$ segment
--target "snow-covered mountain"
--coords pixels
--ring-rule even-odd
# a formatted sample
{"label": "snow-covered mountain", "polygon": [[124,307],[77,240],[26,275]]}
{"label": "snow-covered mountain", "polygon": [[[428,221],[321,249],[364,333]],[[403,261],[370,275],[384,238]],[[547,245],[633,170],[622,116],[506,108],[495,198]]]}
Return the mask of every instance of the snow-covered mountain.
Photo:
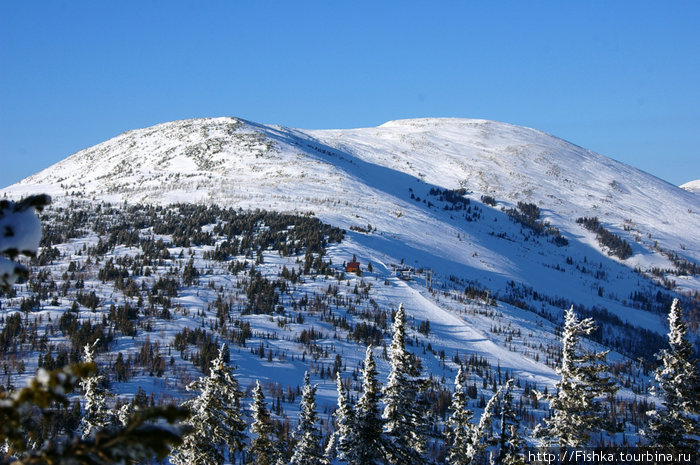
{"label": "snow-covered mountain", "polygon": [[680,186],[681,188],[693,193],[698,194],[700,194],[700,180],[695,180],[684,184]]}
{"label": "snow-covered mountain", "polygon": [[[75,196],[104,200],[166,204],[185,201],[284,211],[312,212],[324,221],[343,228],[363,230],[371,225],[372,233],[353,233],[352,237],[372,260],[387,261],[404,259],[408,265],[438,269],[444,274],[477,281],[492,290],[503,292],[511,281],[582,304],[604,307],[628,319],[625,302],[639,287],[640,277],[633,270],[656,271],[656,276],[679,270],[679,263],[700,263],[700,198],[641,171],[536,130],[491,121],[460,119],[419,119],[392,121],[375,128],[344,130],[304,130],[258,124],[234,118],[218,118],[177,121],[131,131],[82,151],[2,191],[14,196],[45,191],[56,198]],[[570,244],[559,248],[523,227],[513,228],[503,210],[517,208],[518,201],[538,205],[542,221],[558,229]],[[594,234],[575,222],[581,217],[597,217],[603,227],[632,245],[632,256],[623,261],[603,251]],[[455,213],[435,192],[461,189],[474,203],[467,222],[463,211]],[[589,261],[610,268],[605,285],[574,269],[579,262]],[[695,292],[700,290],[698,277],[679,272],[674,278],[676,291]],[[651,329],[660,327],[660,319],[635,313],[633,322]],[[497,202],[489,207],[480,202],[486,195]]]}
{"label": "snow-covered mountain", "polygon": [[[581,315],[594,317],[602,328],[593,339],[615,350],[609,356],[619,383],[627,384],[618,397],[636,405],[636,396],[646,394],[653,353],[663,345],[669,301],[678,296],[691,320],[697,323],[700,286],[700,196],[643,172],[534,129],[483,120],[425,119],[392,121],[375,128],[344,130],[304,130],[264,125],[233,118],[176,121],[129,132],[82,151],[0,192],[0,196],[15,198],[46,192],[55,200],[44,216],[46,243],[30,280],[1,298],[0,315],[6,320],[20,311],[31,312],[33,320],[14,317],[17,324],[38,329],[30,342],[20,343],[3,327],[3,350],[14,355],[10,372],[26,379],[50,357],[73,356],[84,341],[104,338],[99,359],[120,397],[134,397],[140,387],[165,399],[186,397],[185,384],[200,373],[214,339],[228,341],[241,386],[250,387],[260,378],[282,417],[297,409],[294,391],[308,369],[320,385],[320,405],[329,409],[336,401],[330,366],[355,380],[367,343],[374,344],[382,376],[389,370],[385,355],[391,312],[404,302],[409,319],[411,348],[440,389],[449,389],[458,365],[471,366],[472,407],[479,411],[490,388],[509,376],[517,377],[520,401],[527,404],[529,430],[545,414],[530,388],[554,385],[560,350],[557,333],[563,311],[572,304]],[[308,220],[311,215],[346,232],[312,251],[307,239],[323,237]],[[285,219],[252,212],[257,209],[299,214]],[[340,266],[355,256],[363,273],[356,274]],[[196,204],[166,208],[149,208],[177,203]],[[239,217],[222,209],[242,209]]]}

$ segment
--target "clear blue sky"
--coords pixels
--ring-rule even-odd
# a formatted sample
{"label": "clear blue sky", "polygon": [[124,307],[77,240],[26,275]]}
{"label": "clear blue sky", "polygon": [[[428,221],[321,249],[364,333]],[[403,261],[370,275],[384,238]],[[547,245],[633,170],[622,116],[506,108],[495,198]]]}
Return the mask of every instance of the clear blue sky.
{"label": "clear blue sky", "polygon": [[0,187],[7,186],[78,151],[129,130],[177,119],[211,116],[236,116],[254,121],[304,128],[344,128],[373,126],[398,118],[447,116],[492,119],[536,128],[647,171],[677,185],[700,177],[700,1],[379,1],[191,1],[62,1],[0,0]]}

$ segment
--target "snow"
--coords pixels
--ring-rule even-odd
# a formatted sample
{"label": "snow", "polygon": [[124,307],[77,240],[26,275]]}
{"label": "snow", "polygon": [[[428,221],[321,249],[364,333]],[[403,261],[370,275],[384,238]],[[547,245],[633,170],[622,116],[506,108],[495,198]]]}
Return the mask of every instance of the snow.
{"label": "snow", "polygon": [[20,211],[3,210],[0,214],[0,230],[3,234],[0,240],[0,246],[3,251],[13,249],[19,252],[35,253],[38,249],[41,238],[41,225],[34,209],[28,208]]}
{"label": "snow", "polygon": [[[700,262],[700,197],[640,171],[537,130],[484,120],[430,118],[387,122],[379,127],[344,130],[304,130],[264,125],[233,118],[213,118],[172,122],[128,132],[80,152],[0,192],[12,199],[39,192],[52,194],[56,206],[66,206],[73,200],[105,200],[116,204],[193,202],[314,214],[325,222],[348,230],[342,243],[329,247],[327,256],[337,267],[355,254],[365,270],[369,261],[375,269],[361,278],[349,274],[344,281],[320,278],[299,284],[294,296],[324,292],[329,284],[338,285],[343,296],[363,280],[372,284],[371,297],[387,312],[403,302],[412,325],[429,319],[432,331],[424,337],[410,329],[409,335],[434,348],[421,355],[425,373],[454,379],[452,356],[477,354],[528,381],[552,387],[558,377],[535,345],[556,346],[555,325],[538,315],[501,302],[494,304],[463,297],[466,285],[477,284],[502,300],[512,289],[511,283],[588,308],[604,308],[630,324],[664,334],[666,315],[633,308],[629,300],[632,293],[664,291],[652,277],[634,271],[675,268],[662,248],[692,262]],[[334,340],[332,326],[316,318],[282,328],[268,315],[246,315],[256,333],[244,347],[231,346],[231,356],[242,390],[254,386],[256,380],[288,386],[300,385],[308,365],[299,358],[303,350],[293,337],[311,325],[329,336],[316,342],[324,348],[334,347],[350,370],[364,359],[364,349],[342,337]],[[174,301],[173,319],[148,335],[164,345],[183,327],[198,328],[214,318],[194,316],[217,298],[207,285],[211,282],[234,295],[238,278],[216,267],[199,285],[182,291]],[[546,219],[570,241],[567,247],[558,247],[510,220],[501,208],[515,208],[519,201],[537,203]],[[574,221],[581,216],[598,217],[602,225],[632,244],[634,255],[625,261],[609,256],[592,234]],[[430,189],[456,189],[465,187],[472,208],[479,207],[480,218],[468,222],[460,211],[443,210],[444,203],[429,194]],[[177,382],[138,374],[121,388],[122,396],[135,392],[138,385],[169,395],[183,395]],[[265,252],[264,264],[257,268],[267,276],[275,276],[283,265],[294,267],[296,259]],[[337,404],[333,379],[318,379],[318,402],[323,408]],[[67,260],[85,260],[77,254],[82,246],[98,242],[95,236],[59,245]],[[669,276],[677,282],[675,292],[700,290],[699,276]],[[248,353],[262,342],[270,351],[297,357],[269,361]],[[145,336],[125,337],[116,340],[114,350],[134,353]],[[113,302],[112,289],[96,281],[89,283],[107,304]],[[564,310],[527,295],[526,304],[554,313]],[[504,335],[491,331],[496,324],[523,334],[509,343]],[[393,271],[401,264],[413,268],[412,281],[400,280]],[[58,319],[65,304],[61,307],[44,306],[38,315]],[[379,378],[383,384],[389,367],[376,347]],[[482,195],[494,196],[498,204],[494,208],[479,202]],[[178,360],[175,367],[195,376],[191,364]],[[433,270],[434,290],[427,290],[425,270]],[[52,266],[53,276],[61,276],[68,262]],[[205,247],[193,247],[198,268]],[[2,307],[3,312],[17,310],[17,298]],[[38,246],[37,236],[22,246]],[[369,233],[349,229],[372,226]],[[122,247],[114,255],[135,253]],[[95,318],[93,313],[82,311],[81,318]],[[278,338],[263,338],[264,333],[276,334]],[[443,350],[446,362],[436,354]]]}
{"label": "snow", "polygon": [[699,194],[700,194],[700,179],[698,180],[691,181],[680,186],[680,188],[684,189],[692,193]]}
{"label": "snow", "polygon": [[[20,208],[14,203],[8,202],[0,207],[0,253],[14,259],[16,254],[33,255],[37,252],[41,238],[41,226],[34,207]],[[0,256],[0,285],[7,286],[12,285],[26,268],[22,265],[4,257]]]}

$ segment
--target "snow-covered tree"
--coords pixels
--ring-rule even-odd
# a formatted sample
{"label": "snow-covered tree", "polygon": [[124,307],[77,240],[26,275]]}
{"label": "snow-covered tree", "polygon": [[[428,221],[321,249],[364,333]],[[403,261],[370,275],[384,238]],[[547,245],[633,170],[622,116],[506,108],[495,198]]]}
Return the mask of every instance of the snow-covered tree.
{"label": "snow-covered tree", "polygon": [[254,436],[248,451],[247,464],[264,465],[274,465],[279,455],[275,446],[275,441],[273,435],[273,430],[269,412],[265,403],[265,398],[259,381],[256,381],[256,385],[253,391],[253,402],[251,406],[253,421],[250,428],[251,432]]}
{"label": "snow-covered tree", "polygon": [[[105,429],[109,426],[114,424],[115,417],[108,408],[106,401],[106,392],[102,386],[103,376],[96,374],[81,379],[80,384],[83,390],[85,399],[84,410],[79,426],[79,430],[83,438],[93,437],[96,432]],[[84,350],[85,353],[84,358],[85,363],[94,363],[94,350],[99,340],[94,343],[85,345]]]}
{"label": "snow-covered tree", "polygon": [[[180,427],[172,424],[186,416],[186,411],[172,406],[148,408],[131,415],[126,425],[98,431],[88,438],[56,436],[39,444],[33,441],[35,432],[40,429],[42,421],[51,418],[51,412],[57,403],[68,405],[68,397],[79,385],[81,379],[92,376],[96,373],[93,363],[80,363],[49,371],[40,368],[27,387],[16,391],[0,393],[0,436],[8,446],[5,459],[18,459],[15,463],[27,465],[51,464],[60,465],[101,465],[138,463],[155,458],[163,459],[171,452],[170,445],[180,444],[182,433]],[[171,424],[166,426],[163,420]]]}
{"label": "snow-covered tree", "polygon": [[493,424],[499,405],[500,389],[492,395],[487,403],[477,425],[473,428],[471,437],[467,447],[467,455],[471,458],[472,462],[479,463],[483,462],[483,455],[488,447],[495,443],[495,439],[493,433]]}
{"label": "snow-covered tree", "polygon": [[18,255],[34,256],[38,250],[41,237],[41,225],[36,212],[41,210],[50,203],[50,197],[43,195],[37,195],[28,197],[18,202],[0,200],[0,287],[10,287],[19,277],[26,277],[28,272],[26,267],[14,261]]}
{"label": "snow-covered tree", "polygon": [[474,425],[470,422],[473,417],[473,413],[467,407],[467,396],[465,388],[465,377],[462,367],[460,367],[455,379],[455,390],[452,396],[450,408],[451,414],[446,424],[445,432],[448,451],[447,454],[447,462],[451,465],[467,465],[472,462],[474,450],[472,442],[475,431]]}
{"label": "snow-covered tree", "polygon": [[644,433],[651,445],[664,447],[674,451],[681,450],[697,451],[700,446],[700,407],[699,388],[700,378],[692,346],[687,337],[687,328],[682,319],[682,308],[676,298],[672,303],[669,315],[669,347],[660,351],[656,356],[662,363],[655,372],[655,378],[657,385],[652,392],[659,396],[664,408],[648,411],[649,421],[648,426]]}
{"label": "snow-covered tree", "polygon": [[379,408],[380,388],[377,378],[377,370],[371,346],[367,346],[363,369],[361,374],[363,382],[362,387],[362,394],[355,407],[355,425],[356,445],[354,463],[372,465],[381,463],[385,454],[385,440],[383,434],[383,422]]}
{"label": "snow-covered tree", "polygon": [[219,350],[218,355],[212,362],[209,376],[200,378],[186,387],[191,391],[201,391],[198,396],[182,404],[193,413],[188,422],[192,428],[192,432],[185,437],[182,444],[170,460],[176,465],[200,465],[223,464],[226,457],[226,448],[230,458],[235,452],[243,449],[245,438],[244,431],[247,425],[242,418],[240,403],[242,395],[233,374],[233,369],[224,362],[227,346],[223,344]]}
{"label": "snow-covered tree", "polygon": [[352,465],[356,464],[355,449],[357,445],[357,441],[355,431],[355,414],[348,398],[348,394],[343,384],[339,370],[336,374],[336,382],[338,397],[337,403],[338,405],[333,415],[335,422],[335,430],[331,437],[327,446],[325,455],[329,461],[336,457],[342,461]]}
{"label": "snow-covered tree", "polygon": [[604,376],[607,369],[605,362],[608,351],[598,352],[584,352],[580,346],[580,336],[589,335],[596,329],[594,320],[590,318],[579,320],[572,307],[566,313],[562,337],[563,343],[562,365],[556,370],[562,379],[556,384],[556,394],[546,396],[538,393],[539,397],[548,399],[551,412],[550,418],[545,419],[545,426],[538,425],[535,432],[537,436],[544,439],[546,445],[557,445],[561,447],[579,447],[589,444],[591,433],[605,428],[606,420],[602,407],[601,396],[614,394],[617,388],[609,377]]}
{"label": "snow-covered tree", "polygon": [[385,406],[383,414],[385,432],[388,440],[387,451],[389,462],[402,465],[421,464],[425,463],[425,433],[426,425],[424,408],[418,401],[420,382],[417,378],[419,374],[413,364],[409,353],[405,347],[405,311],[402,303],[395,314],[393,326],[393,338],[389,350],[390,371],[386,386],[383,391]]}
{"label": "snow-covered tree", "polygon": [[500,386],[498,394],[500,399],[500,421],[499,436],[497,441],[498,449],[498,453],[494,460],[496,464],[505,465],[524,465],[524,458],[522,454],[522,449],[524,446],[524,442],[519,433],[519,422],[513,404],[513,379],[509,379],[504,386]]}
{"label": "snow-covered tree", "polygon": [[117,420],[121,426],[125,426],[128,424],[129,420],[132,415],[134,410],[132,403],[126,402],[119,407],[116,413]]}
{"label": "snow-covered tree", "polygon": [[290,465],[325,465],[328,463],[324,456],[322,448],[320,444],[320,431],[317,425],[317,417],[315,401],[317,386],[310,384],[309,372],[305,372],[304,385],[302,392],[302,398],[300,404],[299,422],[296,430],[294,434],[296,441],[291,458]]}

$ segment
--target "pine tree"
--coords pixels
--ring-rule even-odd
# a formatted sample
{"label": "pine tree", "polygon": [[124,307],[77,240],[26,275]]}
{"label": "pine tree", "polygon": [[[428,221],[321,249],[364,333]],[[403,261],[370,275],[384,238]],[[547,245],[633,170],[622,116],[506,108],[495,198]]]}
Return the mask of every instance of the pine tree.
{"label": "pine tree", "polygon": [[473,456],[473,446],[472,441],[475,430],[474,426],[469,422],[473,419],[473,414],[467,407],[467,396],[464,385],[465,383],[465,377],[462,367],[460,367],[455,379],[455,388],[450,406],[451,414],[447,422],[445,431],[447,448],[447,462],[451,465],[467,465],[471,463]]}
{"label": "pine tree", "polygon": [[585,353],[580,348],[580,335],[590,335],[596,328],[594,320],[590,318],[579,320],[571,307],[566,313],[562,337],[563,341],[563,353],[561,367],[556,370],[562,379],[556,384],[557,394],[545,396],[538,392],[539,397],[548,399],[550,403],[551,417],[545,420],[546,426],[538,425],[535,431],[536,436],[543,438],[548,446],[556,444],[562,447],[580,447],[589,443],[591,433],[606,427],[600,397],[606,394],[613,395],[617,389],[613,382],[603,374],[607,368],[604,362],[608,351]]}
{"label": "pine tree", "polygon": [[334,413],[336,429],[332,435],[327,446],[325,456],[330,461],[335,457],[351,465],[357,464],[355,449],[357,446],[357,441],[355,429],[355,414],[348,398],[348,394],[342,382],[339,370],[336,374],[336,383],[338,395],[338,406]]}
{"label": "pine tree", "polygon": [[129,419],[133,414],[133,405],[127,401],[126,403],[122,404],[117,411],[116,415],[118,421],[121,426],[127,426]]}
{"label": "pine tree", "polygon": [[467,454],[471,459],[472,463],[479,463],[483,462],[483,455],[488,447],[495,444],[493,433],[493,424],[496,413],[499,406],[499,402],[500,388],[487,402],[478,424],[473,428],[471,437],[467,447]]}
{"label": "pine tree", "polygon": [[522,449],[525,443],[518,433],[519,423],[513,404],[513,397],[512,393],[513,385],[513,379],[509,379],[503,387],[499,388],[498,394],[500,398],[500,429],[498,441],[498,454],[494,463],[505,465],[524,465],[524,458],[522,454]]}
{"label": "pine tree", "polygon": [[297,442],[294,447],[290,465],[326,465],[327,463],[320,445],[320,433],[317,423],[317,418],[315,400],[317,385],[311,386],[308,372],[306,372],[302,392],[302,397],[300,405],[299,422],[295,434],[295,438]]}
{"label": "pine tree", "polygon": [[219,350],[218,355],[212,362],[209,376],[200,378],[189,385],[186,389],[201,391],[198,396],[185,402],[184,406],[193,412],[189,422],[193,429],[192,433],[187,435],[171,460],[176,465],[200,465],[223,464],[226,457],[225,448],[231,458],[235,452],[243,449],[245,438],[244,432],[246,425],[242,418],[240,403],[242,394],[234,377],[232,368],[225,364],[224,358],[227,350],[225,343]]}
{"label": "pine tree", "polygon": [[660,351],[656,356],[662,363],[655,372],[657,387],[653,388],[653,393],[661,398],[664,409],[657,409],[646,412],[650,419],[647,429],[643,432],[652,446],[664,447],[671,451],[697,451],[700,446],[700,419],[699,376],[692,346],[687,339],[687,329],[682,320],[682,310],[677,298],[672,303],[669,315],[669,348]]}
{"label": "pine tree", "polygon": [[253,403],[251,406],[253,421],[250,428],[251,433],[255,435],[252,440],[251,445],[248,451],[247,463],[259,465],[275,465],[278,454],[274,442],[272,424],[270,418],[270,414],[265,403],[265,398],[258,380],[256,385],[253,391]]}
{"label": "pine tree", "polygon": [[421,380],[417,379],[418,373],[412,363],[411,356],[405,348],[405,311],[402,303],[400,304],[393,323],[393,337],[389,352],[389,358],[391,367],[387,383],[383,392],[385,407],[383,415],[386,436],[388,440],[387,449],[388,458],[391,463],[399,465],[424,464],[426,460],[424,456],[426,450],[425,443],[425,432],[426,424],[425,415],[419,402],[419,389]]}
{"label": "pine tree", "polygon": [[[105,391],[102,386],[103,376],[96,374],[84,378],[79,382],[84,392],[85,405],[79,428],[82,438],[93,438],[96,432],[106,429],[114,423],[114,417],[107,408]],[[99,340],[98,338],[92,345],[86,344],[84,348],[85,353],[84,360],[87,363],[94,363],[94,350]]]}
{"label": "pine tree", "polygon": [[377,372],[376,365],[373,355],[372,347],[368,345],[362,373],[363,385],[362,394],[356,405],[355,412],[356,419],[355,424],[356,445],[355,454],[356,464],[362,464],[373,465],[381,463],[386,448],[385,441],[382,431],[383,427],[383,421],[380,415],[379,401],[380,395],[380,388],[377,379]]}

